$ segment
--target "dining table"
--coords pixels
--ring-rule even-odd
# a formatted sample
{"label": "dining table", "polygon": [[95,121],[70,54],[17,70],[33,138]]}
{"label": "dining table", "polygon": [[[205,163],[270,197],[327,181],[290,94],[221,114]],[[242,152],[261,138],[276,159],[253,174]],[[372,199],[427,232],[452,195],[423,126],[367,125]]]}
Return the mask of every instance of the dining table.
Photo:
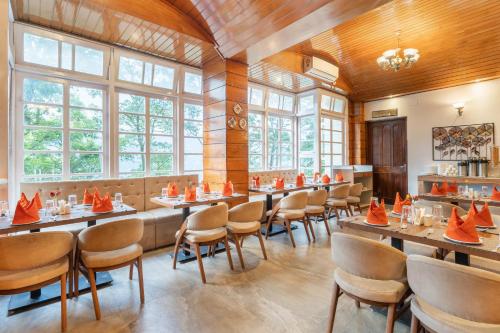
{"label": "dining table", "polygon": [[349,228],[390,237],[392,246],[402,251],[404,250],[404,241],[410,241],[435,247],[447,251],[455,251],[455,263],[470,266],[470,255],[500,261],[500,243],[499,228],[488,229],[477,228],[481,243],[480,245],[470,245],[450,240],[444,237],[447,226],[444,222],[435,222],[430,226],[419,225],[408,223],[406,228],[401,228],[400,218],[392,216],[388,211],[388,216],[389,224],[386,226],[379,226],[371,225],[366,223],[366,216],[359,215],[338,221],[341,228]]}
{"label": "dining table", "polygon": [[457,205],[462,204],[466,204],[470,205],[473,200],[477,204],[482,205],[487,202],[489,206],[493,206],[500,207],[500,201],[490,199],[490,197],[481,197],[473,199],[463,195],[456,194],[439,195],[435,195],[428,193],[417,196],[421,199],[432,201],[436,201],[447,202]]}
{"label": "dining table", "polygon": [[[79,205],[75,205],[69,214],[57,215],[47,214],[45,209],[40,210],[41,220],[37,223],[18,225],[12,225],[12,216],[6,216],[0,217],[0,235],[14,234],[20,232],[28,232],[32,233],[39,232],[43,229],[81,223],[86,223],[87,227],[95,226],[98,220],[130,215],[137,213],[136,209],[125,204],[116,204],[111,212],[101,213],[92,213],[91,206]],[[57,283],[29,292],[22,293],[11,296],[8,307],[8,315],[11,315],[53,302],[54,301],[60,299],[60,285]],[[110,285],[113,280],[111,276],[108,272],[96,272],[96,283],[98,287],[102,287]],[[80,293],[90,291],[90,285],[85,277],[81,276],[79,282],[79,289]]]}

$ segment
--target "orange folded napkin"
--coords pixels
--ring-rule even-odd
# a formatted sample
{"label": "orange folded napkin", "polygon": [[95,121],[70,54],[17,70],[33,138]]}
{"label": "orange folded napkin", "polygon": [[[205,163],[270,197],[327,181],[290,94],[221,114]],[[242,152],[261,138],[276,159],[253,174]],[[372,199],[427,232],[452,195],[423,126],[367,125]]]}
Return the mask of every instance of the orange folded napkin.
{"label": "orange folded napkin", "polygon": [[336,173],[335,177],[335,181],[340,182],[344,180],[344,178],[342,172],[337,172],[339,173]]}
{"label": "orange folded napkin", "polygon": [[296,187],[303,187],[304,185],[304,178],[305,178],[303,174],[299,174],[298,176],[297,174],[296,181]]}
{"label": "orange folded napkin", "polygon": [[456,208],[453,208],[450,218],[448,220],[448,224],[447,228],[445,232],[446,236],[454,240],[466,242],[479,242],[479,237],[477,231],[475,227],[476,226],[472,218],[466,218],[465,221],[458,216]]}
{"label": "orange folded napkin", "polygon": [[223,189],[222,193],[224,197],[225,196],[228,197],[233,195],[233,185],[231,181],[228,181],[223,183]]}
{"label": "orange folded napkin", "polygon": [[36,200],[31,200],[33,201],[27,203],[22,199],[18,201],[12,223],[14,225],[19,225],[32,223],[40,221],[39,210],[37,207]]}
{"label": "orange folded napkin", "polygon": [[87,189],[84,190],[83,199],[83,204],[86,205],[91,205],[93,204],[93,200],[94,196],[95,193],[99,193],[98,192],[97,188],[94,188],[94,194],[90,193]]}
{"label": "orange folded napkin", "polygon": [[276,189],[284,189],[285,185],[285,181],[284,178],[282,178],[278,177],[276,181]]}
{"label": "orange folded napkin", "polygon": [[367,215],[366,219],[368,223],[373,224],[386,225],[388,224],[388,220],[385,209],[385,205],[383,199],[379,206],[377,206],[376,202],[373,200],[370,205]]}
{"label": "orange folded napkin", "polygon": [[466,219],[472,219],[477,226],[484,227],[491,227],[495,226],[488,206],[488,205],[487,201],[483,206],[480,212],[478,211],[476,206],[474,202],[471,202],[471,205],[468,213]]}
{"label": "orange folded napkin", "polygon": [[168,183],[167,190],[167,196],[171,197],[175,197],[179,195],[179,191],[176,183],[175,182],[173,183]]}
{"label": "orange folded napkin", "polygon": [[323,174],[322,180],[323,184],[329,184],[331,181],[330,177],[326,174],[324,176]]}
{"label": "orange folded napkin", "polygon": [[29,205],[30,201],[27,198],[24,192],[22,192],[21,195],[21,197],[19,201],[21,204],[21,205],[25,206]]}
{"label": "orange folded napkin", "polygon": [[42,209],[43,207],[40,197],[40,196],[39,192],[36,192],[33,198],[33,201],[35,201],[35,204],[38,210]]}
{"label": "orange folded napkin", "polygon": [[448,186],[447,192],[450,193],[454,194],[458,193],[458,186],[456,182],[453,183]]}
{"label": "orange folded napkin", "polygon": [[494,186],[492,192],[491,200],[500,201],[500,191],[496,189],[496,186]]}
{"label": "orange folded napkin", "polygon": [[446,182],[440,187],[438,187],[437,183],[433,183],[432,185],[431,194],[434,195],[446,195],[447,188],[447,184]]}
{"label": "orange folded napkin", "polygon": [[321,176],[322,175],[318,172],[317,171],[314,175],[313,180],[313,182],[318,182]]}
{"label": "orange folded napkin", "polygon": [[210,192],[210,187],[208,183],[207,182],[203,182],[202,185],[203,193],[210,193],[211,191]]}
{"label": "orange folded napkin", "polygon": [[196,201],[196,188],[194,187],[185,187],[184,201],[187,202],[192,202]]}
{"label": "orange folded napkin", "polygon": [[399,214],[403,213],[402,212],[402,207],[406,205],[411,205],[411,197],[408,193],[407,196],[406,195],[405,200],[403,201],[399,193],[400,192],[397,192],[394,205],[393,208],[393,212]]}
{"label": "orange folded napkin", "polygon": [[113,210],[113,206],[109,193],[107,193],[101,198],[98,192],[95,192],[94,194],[92,206],[92,212],[99,213],[108,212]]}
{"label": "orange folded napkin", "polygon": [[255,185],[256,187],[260,187],[260,177],[258,176],[252,176],[252,180],[255,181]]}

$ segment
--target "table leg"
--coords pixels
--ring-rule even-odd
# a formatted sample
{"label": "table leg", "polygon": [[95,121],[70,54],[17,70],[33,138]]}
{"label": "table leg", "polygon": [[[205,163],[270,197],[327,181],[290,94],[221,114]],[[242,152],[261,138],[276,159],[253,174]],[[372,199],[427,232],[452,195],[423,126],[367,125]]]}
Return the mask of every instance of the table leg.
{"label": "table leg", "polygon": [[398,239],[393,237],[391,237],[391,246],[401,251],[403,251],[403,241],[402,239]]}
{"label": "table leg", "polygon": [[455,252],[455,263],[462,265],[469,266],[470,266],[470,258],[468,254],[459,252]]}
{"label": "table leg", "polygon": [[[37,289],[30,292],[30,298],[33,300],[38,299],[41,295],[41,289]],[[40,229],[33,229],[29,231],[31,232],[30,233],[40,232]]]}
{"label": "table leg", "polygon": [[289,195],[288,191],[287,193],[286,191],[284,194],[283,192],[283,197],[285,197]]}
{"label": "table leg", "polygon": [[330,191],[330,186],[325,186],[325,190],[327,191],[328,194]]}
{"label": "table leg", "polygon": [[96,225],[96,220],[91,220],[87,222],[87,227],[91,227]]}

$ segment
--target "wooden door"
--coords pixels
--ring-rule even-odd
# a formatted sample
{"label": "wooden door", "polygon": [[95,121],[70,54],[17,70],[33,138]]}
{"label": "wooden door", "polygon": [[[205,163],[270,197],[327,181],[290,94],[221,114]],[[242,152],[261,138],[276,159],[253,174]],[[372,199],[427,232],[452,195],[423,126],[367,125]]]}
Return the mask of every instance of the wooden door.
{"label": "wooden door", "polygon": [[374,195],[380,199],[384,199],[386,203],[393,203],[396,192],[399,192],[403,198],[407,192],[407,139],[406,118],[399,118],[397,119],[368,122],[368,163],[373,165],[373,181]]}

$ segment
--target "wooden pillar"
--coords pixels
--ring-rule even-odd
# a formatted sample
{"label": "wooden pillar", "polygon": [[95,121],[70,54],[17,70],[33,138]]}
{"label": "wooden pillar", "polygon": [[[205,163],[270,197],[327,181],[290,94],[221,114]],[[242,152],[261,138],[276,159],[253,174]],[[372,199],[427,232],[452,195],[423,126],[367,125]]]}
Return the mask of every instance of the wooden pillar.
{"label": "wooden pillar", "polygon": [[348,106],[349,137],[349,150],[350,164],[367,164],[367,153],[366,130],[366,123],[364,119],[364,104],[360,102],[353,102],[349,101]]}
{"label": "wooden pillar", "polygon": [[236,192],[248,194],[248,128],[247,124],[248,110],[247,98],[248,88],[248,65],[229,60],[216,59],[204,65],[203,70],[204,83],[203,87],[204,91],[204,180],[208,182],[213,189],[220,190],[224,181],[229,180],[233,183]]}
{"label": "wooden pillar", "polygon": [[7,183],[6,181],[8,177],[9,145],[9,62],[9,1],[5,0],[0,0],[0,84],[0,166],[0,200],[7,200],[8,192]]}

